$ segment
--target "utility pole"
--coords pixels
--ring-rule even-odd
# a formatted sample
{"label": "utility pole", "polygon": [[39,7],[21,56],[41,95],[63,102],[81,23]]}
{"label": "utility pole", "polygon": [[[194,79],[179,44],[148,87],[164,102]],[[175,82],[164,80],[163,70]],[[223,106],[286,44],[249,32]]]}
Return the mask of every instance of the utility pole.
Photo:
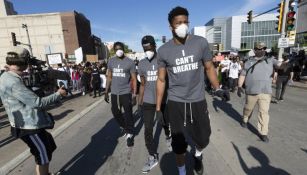
{"label": "utility pole", "polygon": [[[286,25],[287,15],[289,10],[288,6],[289,8],[289,1],[291,0],[284,0],[284,5],[283,9],[284,7],[283,11],[284,10],[282,22],[281,33],[281,38],[285,38],[286,34],[285,27],[286,29]],[[282,58],[282,56],[284,52],[284,48],[279,48],[278,59],[281,60]]]}
{"label": "utility pole", "polygon": [[28,44],[31,57],[32,56],[33,56],[32,48],[29,35],[28,28],[27,24],[22,24],[22,28],[25,28],[26,30],[28,40]]}

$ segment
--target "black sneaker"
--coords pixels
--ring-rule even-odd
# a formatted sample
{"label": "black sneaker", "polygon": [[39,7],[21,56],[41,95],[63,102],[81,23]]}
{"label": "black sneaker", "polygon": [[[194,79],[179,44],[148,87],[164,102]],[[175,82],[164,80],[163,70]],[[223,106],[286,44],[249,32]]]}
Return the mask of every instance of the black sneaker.
{"label": "black sneaker", "polygon": [[204,170],[202,160],[202,155],[198,157],[197,158],[194,154],[193,156],[194,160],[194,169],[197,175],[202,175],[203,173],[203,168]]}
{"label": "black sneaker", "polygon": [[282,98],[280,98],[279,101],[282,102],[285,100]]}
{"label": "black sneaker", "polygon": [[247,128],[247,123],[243,122],[241,122],[241,127],[246,128]]}
{"label": "black sneaker", "polygon": [[134,141],[133,137],[128,137],[127,140],[127,146],[130,147],[134,146]]}
{"label": "black sneaker", "polygon": [[269,141],[269,137],[268,139],[267,135],[261,135],[260,138],[263,142],[268,143]]}

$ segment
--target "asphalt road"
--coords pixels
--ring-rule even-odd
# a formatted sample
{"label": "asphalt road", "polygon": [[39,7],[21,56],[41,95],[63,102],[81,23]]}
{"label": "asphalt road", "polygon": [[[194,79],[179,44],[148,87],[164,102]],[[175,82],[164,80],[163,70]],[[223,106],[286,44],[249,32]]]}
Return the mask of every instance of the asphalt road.
{"label": "asphalt road", "polygon": [[[204,152],[204,157],[205,173],[214,175],[245,174],[292,174],[297,175],[306,174],[307,170],[306,161],[307,163],[307,101],[307,91],[295,88],[289,88],[285,96],[285,102],[278,104],[271,104],[269,133],[270,143],[265,143],[261,142],[257,135],[256,124],[257,108],[254,112],[247,129],[243,129],[239,124],[244,102],[244,98],[239,98],[234,94],[232,94],[232,100],[228,103],[224,103],[217,99],[207,95],[207,101],[210,113],[212,130],[211,142]],[[60,171],[64,174],[71,175],[90,175],[94,174],[101,175],[109,175],[113,174],[128,175],[142,174],[141,170],[144,163],[147,158],[147,152],[145,148],[142,123],[142,119],[136,117],[136,129],[135,146],[132,148],[127,148],[125,139],[120,136],[120,131],[115,121],[112,117],[110,106],[103,102],[78,121],[55,139],[58,146],[51,164],[51,169],[53,172]],[[174,162],[174,154],[167,151],[165,141],[165,137],[158,126],[155,139],[159,139],[158,151],[160,155],[160,161],[159,166],[155,167],[149,174],[158,175],[162,174],[169,175],[177,174],[176,166]],[[34,174],[34,159],[31,157],[9,174],[14,175],[26,175]],[[190,154],[188,152],[187,157],[187,164],[188,174],[193,174],[191,169],[192,163]]]}

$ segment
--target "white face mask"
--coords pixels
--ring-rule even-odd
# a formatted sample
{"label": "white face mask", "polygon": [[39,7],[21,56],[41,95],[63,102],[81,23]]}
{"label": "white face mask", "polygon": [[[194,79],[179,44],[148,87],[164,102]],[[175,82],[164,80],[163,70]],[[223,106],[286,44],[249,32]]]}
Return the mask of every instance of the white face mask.
{"label": "white face mask", "polygon": [[124,53],[123,50],[117,50],[116,53],[117,58],[118,57],[122,57]]}
{"label": "white face mask", "polygon": [[150,60],[153,58],[155,53],[152,51],[146,51],[145,53],[146,57]]}
{"label": "white face mask", "polygon": [[175,29],[175,33],[176,33],[178,37],[183,38],[185,38],[188,32],[189,27],[185,24],[181,24]]}

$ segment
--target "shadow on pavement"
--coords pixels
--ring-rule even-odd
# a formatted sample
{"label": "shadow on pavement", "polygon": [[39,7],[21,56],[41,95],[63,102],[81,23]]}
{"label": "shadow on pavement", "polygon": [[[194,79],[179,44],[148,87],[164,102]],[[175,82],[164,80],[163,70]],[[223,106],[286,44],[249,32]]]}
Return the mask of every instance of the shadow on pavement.
{"label": "shadow on pavement", "polygon": [[270,161],[268,157],[259,149],[255,147],[251,146],[248,147],[248,150],[253,157],[259,162],[260,166],[254,167],[248,167],[248,166],[244,161],[238,148],[233,142],[232,144],[237,154],[242,168],[246,174],[251,175],[270,174],[275,175],[291,175],[287,172],[279,168],[274,167],[270,165]]}
{"label": "shadow on pavement", "polygon": [[89,175],[94,175],[99,168],[107,161],[108,157],[112,155],[118,143],[118,139],[120,136],[120,129],[114,118],[112,118],[107,122],[103,128],[99,130],[96,134],[91,137],[91,142],[68,162],[61,168],[61,175],[76,175],[80,174]]}
{"label": "shadow on pavement", "polygon": [[64,111],[60,114],[52,116],[54,117],[54,121],[55,119],[56,121],[61,119],[65,117],[70,113],[74,111],[75,110],[69,109],[65,111]]}
{"label": "shadow on pavement", "polygon": [[10,136],[0,141],[0,148],[14,141],[15,140],[17,139],[12,136]]}
{"label": "shadow on pavement", "polygon": [[306,153],[307,153],[307,149],[305,149],[301,148],[301,150],[305,152]]}
{"label": "shadow on pavement", "polygon": [[[160,162],[160,167],[162,174],[163,175],[177,175],[178,173],[177,164],[176,166],[175,158],[175,154],[172,152],[167,152],[161,157]],[[185,165],[186,167],[186,171],[187,175],[194,175],[193,168],[191,167],[194,167],[193,157],[192,156],[193,154],[189,152],[187,152],[185,158],[186,156],[186,161]]]}
{"label": "shadow on pavement", "polygon": [[[213,104],[212,104],[216,112],[219,112],[219,108],[220,109],[226,113],[226,115],[230,117],[236,121],[240,124],[242,121],[242,115],[233,108],[232,106],[233,105],[228,102],[225,102],[220,100],[216,98],[213,98]],[[259,137],[259,134],[257,130],[254,126],[249,123],[248,124],[247,126],[250,131]],[[252,113],[250,117],[251,117],[253,113]]]}

